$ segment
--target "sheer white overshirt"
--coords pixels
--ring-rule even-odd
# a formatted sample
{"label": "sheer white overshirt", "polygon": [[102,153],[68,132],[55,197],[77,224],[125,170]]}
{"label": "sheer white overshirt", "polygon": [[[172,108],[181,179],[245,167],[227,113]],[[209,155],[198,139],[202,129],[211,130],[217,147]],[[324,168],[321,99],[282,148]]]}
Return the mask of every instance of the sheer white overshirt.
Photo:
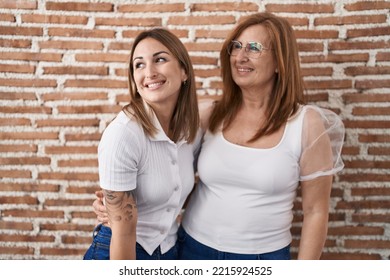
{"label": "sheer white overshirt", "polygon": [[137,242],[151,255],[159,245],[162,253],[167,252],[176,243],[178,226],[176,219],[182,208],[184,202],[194,185],[194,160],[200,144],[200,134],[194,143],[187,143],[184,139],[175,143],[168,138],[161,127],[156,116],[152,113],[154,124],[158,131],[155,137],[150,137],[145,134],[140,124],[134,119],[129,118],[124,112],[120,112],[104,131],[98,149],[100,186],[104,189],[114,191],[125,191],[136,190],[136,196],[138,212],[136,235]]}
{"label": "sheer white overshirt", "polygon": [[[198,163],[199,182],[195,188],[185,212],[182,224],[187,233],[201,243],[220,251],[242,254],[258,254],[275,251],[284,247],[291,243],[292,239],[290,231],[293,217],[292,209],[299,181],[310,180],[319,176],[334,174],[342,169],[344,165],[341,159],[341,152],[344,136],[344,127],[338,116],[333,112],[313,106],[304,106],[293,118],[289,119],[280,142],[272,148],[266,149],[251,148],[234,144],[225,139],[221,131],[214,134],[207,131],[204,137]],[[324,151],[324,147],[330,150]]]}

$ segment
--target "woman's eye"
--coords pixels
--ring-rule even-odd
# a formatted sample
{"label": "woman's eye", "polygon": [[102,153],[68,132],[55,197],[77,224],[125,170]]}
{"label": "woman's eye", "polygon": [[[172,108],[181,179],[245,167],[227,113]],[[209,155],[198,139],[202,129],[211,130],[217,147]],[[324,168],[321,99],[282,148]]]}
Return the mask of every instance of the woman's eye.
{"label": "woman's eye", "polygon": [[233,49],[237,49],[238,50],[242,48],[240,47],[242,47],[240,43],[234,43],[233,45]]}
{"label": "woman's eye", "polygon": [[262,48],[262,46],[258,43],[250,43],[249,46],[250,46],[249,49],[250,51],[255,52],[260,52]]}
{"label": "woman's eye", "polygon": [[136,63],[135,66],[136,69],[143,68],[144,67],[144,63]]}
{"label": "woman's eye", "polygon": [[168,61],[163,57],[158,57],[157,59],[156,57],[156,62],[163,62]]}

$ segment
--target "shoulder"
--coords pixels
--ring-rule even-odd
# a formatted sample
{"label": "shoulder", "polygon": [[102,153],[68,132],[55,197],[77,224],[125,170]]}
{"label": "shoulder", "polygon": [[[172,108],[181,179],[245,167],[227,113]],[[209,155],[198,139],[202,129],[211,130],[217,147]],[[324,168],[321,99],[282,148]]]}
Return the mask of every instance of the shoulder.
{"label": "shoulder", "polygon": [[146,136],[145,135],[142,128],[132,115],[125,114],[122,110],[115,118],[106,128],[103,133],[102,137],[101,142],[111,145],[120,144],[118,143],[124,142],[128,143],[130,142],[139,141]]}
{"label": "shoulder", "polygon": [[201,127],[203,131],[206,131],[208,127],[209,121],[210,116],[214,108],[217,101],[217,98],[208,97],[206,98],[202,98],[198,100],[198,104],[200,117]]}

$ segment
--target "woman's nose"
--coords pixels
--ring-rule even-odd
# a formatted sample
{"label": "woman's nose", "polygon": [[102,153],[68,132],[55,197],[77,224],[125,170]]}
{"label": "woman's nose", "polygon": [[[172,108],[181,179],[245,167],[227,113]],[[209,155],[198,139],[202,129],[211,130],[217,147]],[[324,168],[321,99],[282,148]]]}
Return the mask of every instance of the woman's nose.
{"label": "woman's nose", "polygon": [[152,79],[156,77],[157,77],[157,72],[154,66],[147,66],[146,69],[146,77],[150,79]]}

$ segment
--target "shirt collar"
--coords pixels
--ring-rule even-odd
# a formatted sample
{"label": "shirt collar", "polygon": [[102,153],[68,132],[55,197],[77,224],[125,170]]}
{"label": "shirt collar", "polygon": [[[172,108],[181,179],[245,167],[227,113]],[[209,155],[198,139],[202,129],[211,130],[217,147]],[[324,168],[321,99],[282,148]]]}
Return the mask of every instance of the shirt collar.
{"label": "shirt collar", "polygon": [[185,141],[187,140],[183,139],[179,140],[177,143],[173,142],[166,134],[163,129],[154,111],[150,105],[148,105],[144,100],[144,106],[154,126],[157,130],[156,134],[153,136],[148,136],[151,141],[166,141],[179,146],[180,145],[187,142]]}

